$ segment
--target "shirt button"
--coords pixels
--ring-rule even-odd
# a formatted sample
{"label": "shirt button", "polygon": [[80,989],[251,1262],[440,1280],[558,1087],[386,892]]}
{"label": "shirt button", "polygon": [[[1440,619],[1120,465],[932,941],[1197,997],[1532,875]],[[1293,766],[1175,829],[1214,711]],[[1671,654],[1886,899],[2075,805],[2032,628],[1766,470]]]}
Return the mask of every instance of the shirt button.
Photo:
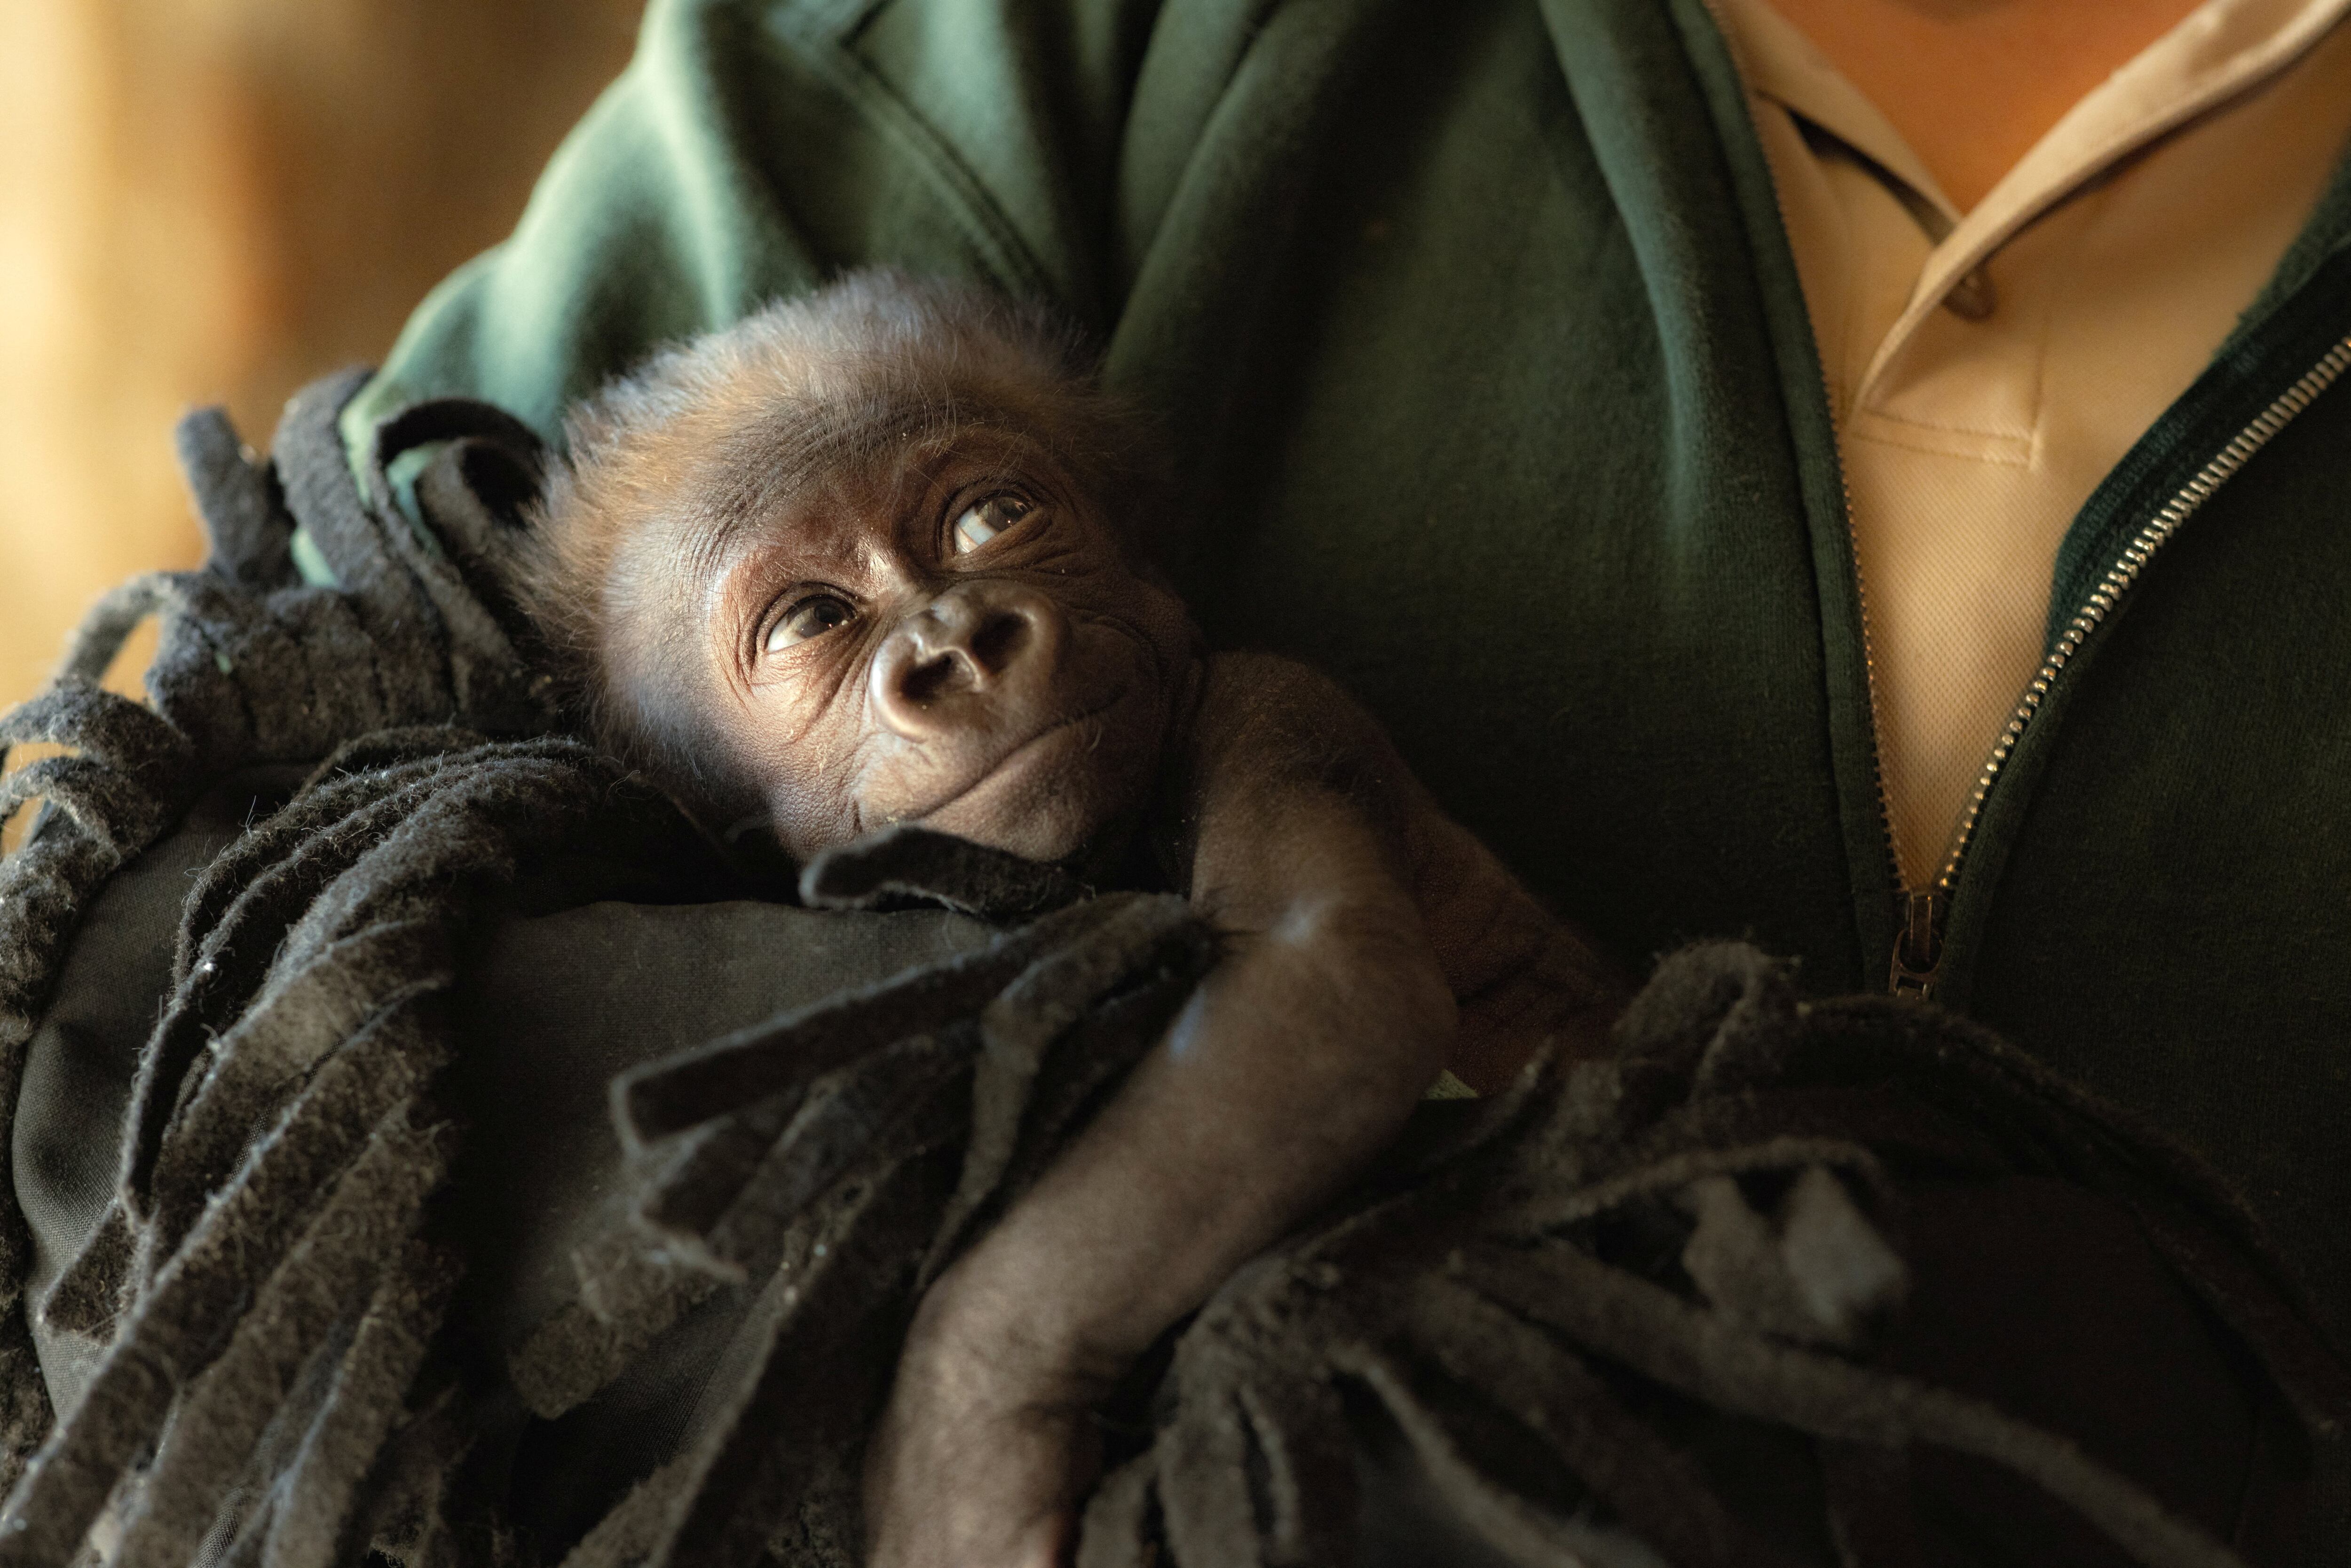
{"label": "shirt button", "polygon": [[1992,315],[1998,307],[1997,294],[1985,266],[1979,265],[1950,286],[1942,301],[1943,307],[1964,320],[1981,321]]}

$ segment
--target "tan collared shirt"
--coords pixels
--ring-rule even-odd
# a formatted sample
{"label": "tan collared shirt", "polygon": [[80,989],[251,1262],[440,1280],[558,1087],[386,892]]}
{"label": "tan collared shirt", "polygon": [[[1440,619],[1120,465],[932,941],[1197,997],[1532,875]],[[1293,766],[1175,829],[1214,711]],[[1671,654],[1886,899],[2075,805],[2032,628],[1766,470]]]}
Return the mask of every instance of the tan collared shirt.
{"label": "tan collared shirt", "polygon": [[1970,213],[1953,209],[1900,134],[1768,0],[1718,0],[1772,167],[1836,415],[1875,660],[1879,738],[1905,884],[1930,883],[1992,743],[2040,661],[2055,552],[2067,526],[2099,482],[2203,369],[2303,225],[2351,133],[2351,27],[2336,27],[2351,0],[2210,0],[2079,102]]}

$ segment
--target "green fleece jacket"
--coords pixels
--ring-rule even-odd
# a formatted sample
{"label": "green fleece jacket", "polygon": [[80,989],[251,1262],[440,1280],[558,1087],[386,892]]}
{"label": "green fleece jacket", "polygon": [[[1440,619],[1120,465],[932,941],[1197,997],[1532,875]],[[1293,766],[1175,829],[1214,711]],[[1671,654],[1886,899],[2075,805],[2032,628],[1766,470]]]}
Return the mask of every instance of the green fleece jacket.
{"label": "green fleece jacket", "polygon": [[[1735,70],[1699,0],[654,0],[636,61],[554,160],[517,234],[430,298],[345,425],[351,439],[410,400],[455,392],[490,398],[554,435],[565,404],[648,350],[865,261],[976,276],[1056,301],[1102,335],[1113,380],[1162,410],[1174,439],[1189,519],[1165,556],[1215,643],[1285,650],[1327,669],[1369,703],[1442,800],[1539,891],[1636,964],[1697,936],[1742,936],[1800,959],[1817,993],[1885,988],[1901,917],[1875,768],[1866,660],[1834,431],[1797,277]],[[2252,1197],[2351,1338],[2351,389],[2316,390],[2351,358],[2351,179],[2341,177],[2211,368],[2134,448],[2073,523],[2054,574],[2052,646],[2086,603],[2095,613],[1996,777],[1937,928],[1934,993],[2198,1145]],[[2150,558],[2132,541],[2168,507],[2188,515]]]}

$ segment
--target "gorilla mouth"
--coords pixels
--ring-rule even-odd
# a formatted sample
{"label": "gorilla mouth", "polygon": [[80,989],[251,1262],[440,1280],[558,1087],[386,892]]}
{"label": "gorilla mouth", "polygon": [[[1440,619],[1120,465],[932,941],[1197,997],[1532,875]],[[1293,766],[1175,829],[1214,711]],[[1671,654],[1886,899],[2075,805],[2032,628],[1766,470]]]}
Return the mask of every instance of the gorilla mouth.
{"label": "gorilla mouth", "polygon": [[1027,758],[1061,734],[1111,711],[1125,699],[1131,688],[1123,685],[1116,688],[1102,702],[1071,716],[1050,722],[1003,750],[949,793],[919,810],[904,814],[908,821],[928,821],[998,779],[1009,777]]}

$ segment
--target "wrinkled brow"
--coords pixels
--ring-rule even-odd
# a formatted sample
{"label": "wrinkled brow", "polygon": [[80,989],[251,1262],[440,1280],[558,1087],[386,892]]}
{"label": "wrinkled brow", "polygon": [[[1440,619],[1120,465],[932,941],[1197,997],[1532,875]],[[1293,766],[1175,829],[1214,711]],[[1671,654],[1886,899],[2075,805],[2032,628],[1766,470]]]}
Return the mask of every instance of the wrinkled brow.
{"label": "wrinkled brow", "polygon": [[708,449],[696,463],[695,521],[711,534],[708,560],[745,528],[770,517],[816,487],[870,477],[887,468],[897,453],[962,426],[977,410],[935,389],[891,389],[826,399],[792,399],[761,410],[741,411],[711,438],[707,431],[687,434],[688,441],[709,438]]}
{"label": "wrinkled brow", "polygon": [[831,398],[780,400],[772,407],[740,413],[711,439],[705,430],[686,439],[709,439],[709,449],[699,463],[693,517],[684,518],[697,537],[693,553],[699,569],[716,564],[744,530],[773,517],[814,489],[889,475],[900,484],[913,476],[892,473],[901,454],[977,429],[1020,430],[1035,423],[1034,413],[1002,406],[1000,401],[938,377],[910,376]]}

